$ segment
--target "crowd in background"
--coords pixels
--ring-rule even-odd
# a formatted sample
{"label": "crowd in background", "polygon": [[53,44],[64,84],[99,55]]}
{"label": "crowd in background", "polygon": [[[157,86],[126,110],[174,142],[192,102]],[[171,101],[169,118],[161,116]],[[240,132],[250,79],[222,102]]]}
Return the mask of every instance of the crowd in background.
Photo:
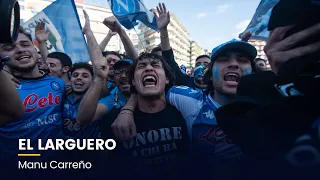
{"label": "crowd in background", "polygon": [[[35,35],[39,45],[39,53],[35,49],[30,35],[21,28],[16,42],[9,44],[0,44],[0,55],[11,59],[4,63],[1,72],[0,148],[1,170],[17,169],[17,160],[22,161],[21,157],[17,157],[19,144],[18,139],[30,139],[32,145],[36,146],[37,140],[60,139],[117,139],[117,148],[113,151],[94,152],[80,151],[69,152],[61,151],[42,151],[41,156],[33,159],[44,161],[54,160],[73,161],[89,160],[96,165],[90,174],[90,178],[105,176],[109,171],[108,178],[129,179],[176,179],[180,178],[197,179],[219,178],[228,179],[270,179],[282,179],[308,177],[316,179],[319,175],[313,176],[320,164],[319,118],[318,91],[320,39],[319,9],[319,5],[306,5],[312,17],[305,15],[288,22],[283,18],[298,12],[300,7],[292,7],[285,1],[281,1],[273,10],[269,24],[270,35],[265,49],[272,71],[266,70],[266,60],[257,58],[257,49],[247,42],[251,36],[249,31],[239,40],[234,39],[213,48],[211,57],[204,55],[197,57],[191,73],[187,74],[185,68],[176,63],[167,27],[170,22],[170,14],[163,3],[157,7],[156,18],[162,44],[150,51],[138,55],[129,37],[115,17],[106,18],[103,22],[110,30],[105,40],[98,44],[90,27],[89,16],[84,12],[86,21],[83,29],[87,42],[91,63],[72,63],[72,59],[66,54],[61,52],[48,53],[46,42],[49,38],[49,32],[45,32],[45,23],[39,23],[36,28]],[[119,35],[126,51],[125,55],[110,51],[103,51],[114,34]],[[280,14],[289,7],[293,10],[284,15]],[[30,153],[39,153],[35,147]]]}

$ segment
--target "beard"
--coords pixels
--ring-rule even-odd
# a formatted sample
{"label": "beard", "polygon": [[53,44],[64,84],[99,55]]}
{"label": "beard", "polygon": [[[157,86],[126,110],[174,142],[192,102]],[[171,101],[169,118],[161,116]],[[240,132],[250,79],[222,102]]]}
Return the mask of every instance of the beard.
{"label": "beard", "polygon": [[13,70],[14,71],[18,72],[19,73],[26,73],[32,71],[37,65],[37,63],[35,63],[28,66],[24,67],[17,66],[12,64],[8,64],[9,68]]}

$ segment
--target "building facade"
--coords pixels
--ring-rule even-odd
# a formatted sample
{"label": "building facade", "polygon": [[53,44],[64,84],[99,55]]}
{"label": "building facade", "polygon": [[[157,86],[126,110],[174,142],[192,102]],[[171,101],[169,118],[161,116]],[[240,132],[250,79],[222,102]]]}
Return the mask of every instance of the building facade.
{"label": "building facade", "polygon": [[190,61],[188,65],[189,69],[190,68],[195,66],[195,61],[198,56],[206,54],[204,49],[202,48],[201,47],[196,41],[190,41]]}
{"label": "building facade", "polygon": [[[75,0],[77,10],[82,27],[85,21],[84,17],[83,10],[87,10],[86,11],[90,17],[90,22],[91,28],[93,32],[98,43],[102,42],[105,37],[107,36],[109,29],[102,23],[104,19],[113,15],[110,9],[106,0]],[[21,15],[21,23],[24,23],[53,2],[55,0],[19,0]],[[112,37],[105,50],[112,51],[116,51],[124,54],[124,48],[121,42],[119,35],[114,35],[116,36]],[[139,42],[137,33],[133,30],[127,30],[127,34],[134,44],[135,46]]]}
{"label": "building facade", "polygon": [[[168,31],[170,39],[170,44],[173,50],[175,57],[176,62],[180,65],[179,66],[183,64],[183,65],[188,66],[190,63],[190,50],[189,33],[173,13],[170,13],[171,18],[171,22],[168,26]],[[140,25],[139,28],[140,31],[139,36],[141,41],[138,47],[139,48],[140,52],[145,51],[149,52],[154,48],[160,45],[160,34],[157,32],[143,25]]]}
{"label": "building facade", "polygon": [[258,40],[249,40],[248,42],[254,46],[257,50],[258,54],[257,53],[257,58],[260,58],[266,60],[267,64],[267,69],[268,67],[270,70],[270,65],[268,61],[268,59],[264,51],[264,48],[266,44],[266,41]]}

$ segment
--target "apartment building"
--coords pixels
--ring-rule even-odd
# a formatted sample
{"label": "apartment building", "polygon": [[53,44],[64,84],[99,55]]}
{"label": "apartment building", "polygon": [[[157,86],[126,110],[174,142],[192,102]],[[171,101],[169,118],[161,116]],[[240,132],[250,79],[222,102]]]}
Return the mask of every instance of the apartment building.
{"label": "apartment building", "polygon": [[205,50],[202,48],[201,47],[196,41],[190,41],[190,61],[188,65],[188,67],[194,67],[195,65],[195,61],[198,56],[206,54]]}

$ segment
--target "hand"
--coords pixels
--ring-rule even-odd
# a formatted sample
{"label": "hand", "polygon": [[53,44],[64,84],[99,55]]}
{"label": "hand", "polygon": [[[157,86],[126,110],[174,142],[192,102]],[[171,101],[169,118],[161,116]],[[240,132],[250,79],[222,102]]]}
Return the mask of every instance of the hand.
{"label": "hand", "polygon": [[280,67],[287,61],[291,59],[304,56],[308,54],[314,53],[320,50],[320,41],[304,46],[300,47],[296,47],[299,43],[307,39],[320,33],[320,23],[306,29],[296,33],[284,39],[283,38],[288,30],[294,26],[279,27],[274,30],[270,32],[270,35],[264,50],[268,58],[271,68],[274,73],[277,73]]}
{"label": "hand", "polygon": [[168,25],[170,22],[170,15],[169,10],[167,13],[166,7],[164,3],[163,2],[161,6],[160,2],[158,7],[156,7],[156,8],[159,15],[159,17],[155,12],[154,14],[156,18],[157,24],[159,30],[162,29],[166,29]]}
{"label": "hand", "polygon": [[66,87],[66,92],[67,96],[71,95],[73,92],[72,87],[70,86],[68,87]]}
{"label": "hand", "polygon": [[132,139],[136,137],[136,128],[132,112],[131,111],[123,110],[125,111],[121,111],[117,118],[112,125],[113,134],[114,134],[117,140],[124,141]]}
{"label": "hand", "polygon": [[241,41],[248,42],[249,40],[252,36],[251,32],[247,32],[243,33],[243,34],[241,38]]}
{"label": "hand", "polygon": [[86,34],[90,29],[91,31],[90,22],[89,16],[85,10],[83,10],[84,15],[85,19],[85,24],[82,31],[83,31],[84,34]]}
{"label": "hand", "polygon": [[121,33],[122,29],[122,28],[119,22],[116,18],[117,17],[112,16],[111,17],[105,18],[105,21],[104,19],[103,24],[107,26],[110,30],[117,33]]}
{"label": "hand", "polygon": [[39,43],[46,42],[49,38],[50,31],[49,33],[49,31],[45,31],[45,23],[43,22],[39,22],[36,26],[35,31],[35,35],[38,42]]}
{"label": "hand", "polygon": [[117,32],[115,32],[110,29],[108,33],[108,36],[112,37],[113,36],[117,34]]}
{"label": "hand", "polygon": [[107,62],[103,56],[101,59],[94,62],[93,63],[93,67],[94,73],[97,79],[101,81],[105,81],[107,78],[109,71],[109,67],[107,63]]}

